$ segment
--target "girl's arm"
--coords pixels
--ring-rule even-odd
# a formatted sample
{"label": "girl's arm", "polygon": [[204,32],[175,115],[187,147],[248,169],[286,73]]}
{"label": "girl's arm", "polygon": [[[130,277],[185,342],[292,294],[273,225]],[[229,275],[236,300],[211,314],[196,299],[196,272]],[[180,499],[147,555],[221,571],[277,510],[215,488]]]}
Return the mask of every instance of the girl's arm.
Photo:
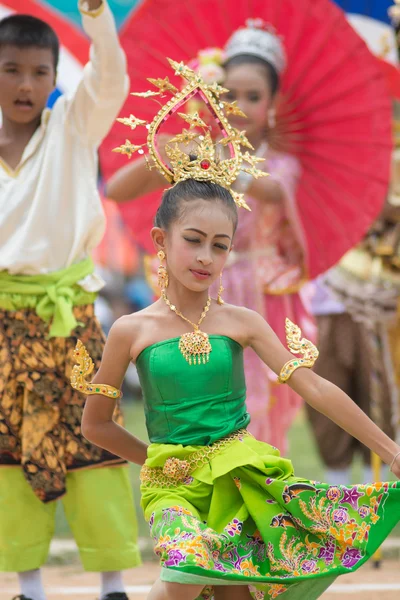
{"label": "girl's arm", "polygon": [[[147,457],[147,445],[113,421],[113,415],[116,403],[114,399],[99,395],[93,395],[87,397],[82,420],[82,433],[84,437],[94,444],[109,451],[118,456],[140,465],[144,464]],[[122,317],[112,326],[105,347],[100,367],[92,382],[111,385],[119,389],[121,386],[130,361],[130,352],[132,336],[132,328],[131,321],[127,322],[128,317]]]}
{"label": "girl's arm", "polygon": [[300,164],[297,159],[290,155],[277,153],[272,155],[271,159],[256,166],[262,170],[270,173],[270,176],[257,179],[249,178],[250,184],[245,193],[261,202],[266,203],[275,203],[285,204],[287,210],[294,201],[295,192],[301,175],[301,169]]}
{"label": "girl's arm", "polygon": [[[139,158],[128,164],[116,172],[108,181],[105,188],[105,194],[108,198],[117,202],[123,202],[136,199],[166,186],[165,179],[155,168],[150,171],[147,167],[146,158]],[[284,191],[280,182],[270,177],[264,177],[257,180],[252,179],[246,193],[260,202],[276,203],[284,202]],[[170,136],[165,134],[159,136],[158,147],[160,153],[164,161],[169,162],[165,153],[165,145],[169,142]],[[241,192],[240,187],[233,185],[234,189]]]}
{"label": "girl's arm", "polygon": [[106,184],[105,193],[108,198],[117,202],[122,202],[132,200],[152,192],[167,184],[161,174],[156,169],[148,170],[145,158],[139,158],[117,171]]}
{"label": "girl's arm", "polygon": [[265,177],[258,179],[253,179],[246,191],[246,195],[248,195],[260,202],[266,202],[271,204],[282,203],[284,198],[284,192],[279,182],[274,180],[269,177]]}
{"label": "girl's arm", "polygon": [[[400,451],[400,447],[385,434],[379,428],[346,394],[333,384],[322,378],[309,369],[305,368],[299,368],[293,374],[287,384],[295,391],[311,406],[326,416],[378,455],[385,463],[390,465],[396,454]],[[245,317],[249,335],[248,342],[262,360],[278,375],[284,364],[293,358],[293,354],[286,350],[270,327],[261,316],[250,311],[246,311]],[[392,468],[393,473],[400,479],[400,455]]]}
{"label": "girl's arm", "polygon": [[[118,171],[113,175],[107,183],[105,191],[108,198],[117,202],[122,202],[136,199],[166,186],[166,181],[156,168],[148,169],[146,159],[143,157],[135,160]],[[172,136],[165,134],[161,134],[158,138],[158,150],[164,162],[168,164],[168,158],[166,154],[165,148]]]}

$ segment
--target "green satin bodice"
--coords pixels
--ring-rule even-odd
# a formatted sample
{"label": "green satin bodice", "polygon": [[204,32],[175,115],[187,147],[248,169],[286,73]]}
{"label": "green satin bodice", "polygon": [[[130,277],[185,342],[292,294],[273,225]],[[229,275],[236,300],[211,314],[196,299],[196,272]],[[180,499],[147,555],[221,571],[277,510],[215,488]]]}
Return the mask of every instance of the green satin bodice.
{"label": "green satin bodice", "polygon": [[146,422],[149,438],[152,443],[164,443],[188,445],[208,445],[225,436],[248,425],[250,418],[245,405],[246,393],[243,360],[243,347],[229,337],[217,335],[209,335],[212,348],[209,362],[204,365],[189,365],[178,348],[179,338],[168,339],[145,348],[137,358],[136,364],[144,399]]}

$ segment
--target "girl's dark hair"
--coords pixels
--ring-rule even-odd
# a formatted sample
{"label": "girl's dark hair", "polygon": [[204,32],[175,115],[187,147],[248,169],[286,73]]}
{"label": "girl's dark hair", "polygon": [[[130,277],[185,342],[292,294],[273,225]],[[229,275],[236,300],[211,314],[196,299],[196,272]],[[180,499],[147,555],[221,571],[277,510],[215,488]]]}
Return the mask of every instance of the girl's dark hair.
{"label": "girl's dark hair", "polygon": [[267,61],[257,56],[249,54],[241,54],[231,58],[225,63],[224,68],[229,69],[230,67],[239,66],[245,64],[251,64],[256,66],[260,66],[264,69],[271,91],[272,97],[274,97],[279,90],[280,80],[279,75],[277,71],[273,65]]}
{"label": "girl's dark hair", "polygon": [[0,20],[0,48],[9,45],[21,48],[37,47],[51,50],[53,57],[55,70],[57,70],[59,55],[59,40],[54,30],[45,22],[33,16],[17,14],[6,17]]}
{"label": "girl's dark hair", "polygon": [[237,227],[238,219],[237,207],[231,194],[226,188],[208,181],[200,181],[191,179],[180,182],[163,193],[161,204],[158,209],[155,218],[154,225],[168,231],[171,224],[180,218],[186,208],[186,205],[191,201],[200,199],[211,202],[219,202],[224,205],[232,221],[235,231]]}

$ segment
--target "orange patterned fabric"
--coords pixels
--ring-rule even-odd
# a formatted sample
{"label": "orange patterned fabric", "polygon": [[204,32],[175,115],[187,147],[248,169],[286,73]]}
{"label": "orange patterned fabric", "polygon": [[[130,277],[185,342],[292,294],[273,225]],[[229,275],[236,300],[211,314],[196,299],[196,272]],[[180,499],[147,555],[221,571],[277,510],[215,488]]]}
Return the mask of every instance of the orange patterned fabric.
{"label": "orange patterned fabric", "polygon": [[[84,343],[94,361],[96,370],[99,366],[104,344],[104,337],[99,323],[94,315],[94,305],[76,306],[73,313],[81,325],[74,330],[69,338],[47,338],[48,326],[32,309],[9,311],[0,310],[0,467],[22,466],[26,478],[36,495],[44,502],[55,500],[66,492],[66,471],[112,464],[122,464],[123,460],[91,444],[82,437],[80,426],[85,397],[72,389],[69,382],[70,373],[74,364],[73,351],[78,338]],[[123,422],[119,406],[114,417],[117,423]]]}

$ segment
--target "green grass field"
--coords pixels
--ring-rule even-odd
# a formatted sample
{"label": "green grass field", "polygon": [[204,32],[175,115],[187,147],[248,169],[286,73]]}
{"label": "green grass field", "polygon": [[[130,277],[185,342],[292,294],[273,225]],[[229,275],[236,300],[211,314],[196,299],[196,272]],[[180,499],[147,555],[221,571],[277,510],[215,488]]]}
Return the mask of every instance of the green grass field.
{"label": "green grass field", "polygon": [[[289,455],[292,460],[297,476],[315,480],[323,480],[323,468],[304,412],[301,410],[289,434],[290,445]],[[127,428],[135,435],[143,440],[147,440],[142,403],[138,401],[131,401],[127,400],[124,409]],[[140,537],[148,537],[148,527],[143,518],[140,507],[139,478],[140,468],[136,465],[131,465],[131,478],[137,510]],[[59,503],[57,514],[56,529],[56,535],[60,537],[71,535],[61,507],[61,503]],[[361,463],[355,462],[353,469],[353,481],[361,480]]]}

